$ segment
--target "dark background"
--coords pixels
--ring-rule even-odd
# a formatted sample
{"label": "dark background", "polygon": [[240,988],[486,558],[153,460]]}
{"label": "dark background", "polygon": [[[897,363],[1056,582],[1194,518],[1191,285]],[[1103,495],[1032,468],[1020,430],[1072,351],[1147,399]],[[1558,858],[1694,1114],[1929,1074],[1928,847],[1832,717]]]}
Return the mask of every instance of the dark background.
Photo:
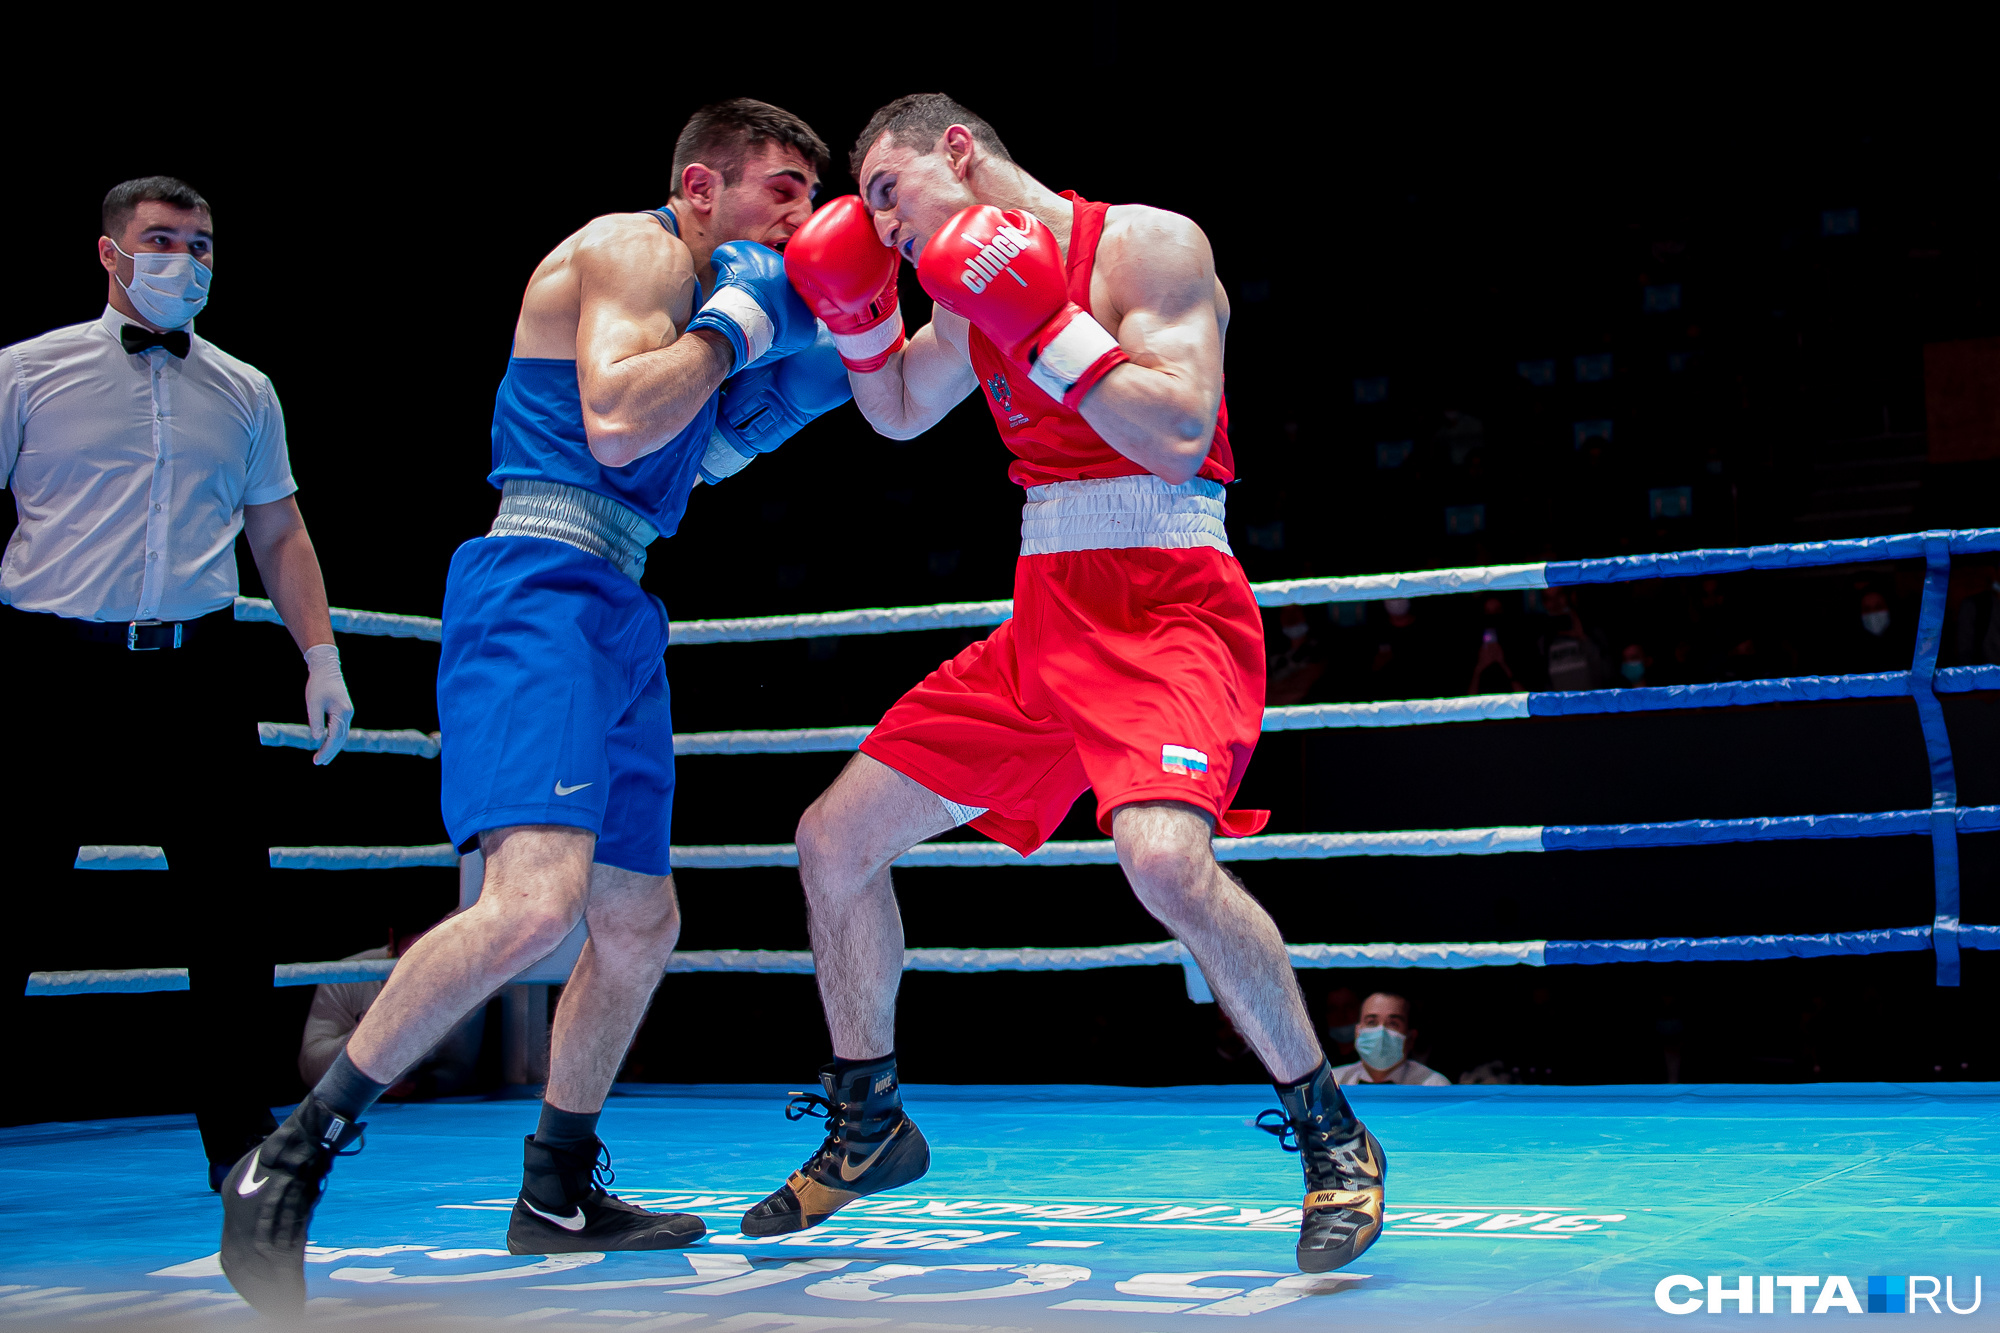
{"label": "dark background", "polygon": [[[487,429],[522,284],[541,254],[593,215],[662,203],[673,136],[692,107],[724,95],[760,95],[806,116],[836,150],[821,198],[847,191],[845,153],[865,116],[893,94],[942,85],[993,121],[1020,162],[1053,187],[1185,211],[1208,231],[1231,302],[1232,537],[1253,580],[1867,534],[1993,522],[1992,464],[1928,460],[1923,346],[2000,333],[1992,158],[1959,120],[1840,65],[1804,59],[1708,70],[1656,45],[1443,61],[1273,12],[1172,32],[1102,5],[1068,12],[1059,40],[981,29],[986,57],[947,77],[821,45],[736,59],[592,63],[563,44],[497,62],[445,43],[322,68],[297,49],[201,87],[168,122],[98,98],[28,117],[1,226],[12,262],[0,343],[96,316],[104,284],[92,253],[102,192],[130,175],[180,174],[215,205],[219,281],[201,333],[271,375],[285,404],[299,494],[337,605],[437,615],[449,552],[491,520]],[[1912,809],[1929,795],[1914,711],[1905,700],[1267,737],[1240,803],[1274,809],[1273,832]],[[1313,1008],[1389,984],[1416,997],[1426,1058],[1452,1076],[1486,1063],[1525,1081],[1996,1077],[1991,966],[1973,952],[1960,992],[1933,988],[1929,955],[1782,963],[1303,975]],[[1009,589],[1020,499],[983,406],[971,400],[919,441],[887,442],[845,407],[723,487],[696,491],[679,535],[653,549],[645,581],[676,619],[1002,597]],[[1245,879],[1296,941],[1581,938],[1849,929],[1929,920],[1928,843],[1890,840],[1431,860],[1384,858],[1244,866]],[[908,977],[900,1043],[910,1080],[1170,1083],[1261,1078],[1212,1008],[1189,1005],[1173,968],[1075,974]],[[865,723],[975,631],[669,650],[677,730]],[[673,976],[665,981],[625,1076],[654,1081],[799,1080],[826,1055],[810,978]],[[1092,945],[1163,937],[1109,868],[906,872],[899,881],[911,945]],[[15,1047],[45,1078],[50,1116],[185,1107],[182,995],[42,1001]],[[315,771],[302,751],[248,750],[236,814],[279,844],[441,841],[433,764],[357,754]],[[1891,591],[1906,632],[1918,570],[1888,567],[1724,580],[1725,594],[1761,645],[1738,675],[1837,670],[1861,583]],[[272,873],[270,892],[302,959],[339,957],[452,904],[452,872]],[[782,841],[842,756],[682,760],[678,842]],[[682,873],[687,947],[805,947],[803,911],[791,871]],[[434,646],[351,636],[341,644],[362,727],[435,729]],[[87,874],[51,967],[149,964],[149,916],[148,876]],[[2000,707],[1983,695],[1948,701],[1964,804],[2000,801]],[[1668,654],[1687,585],[1585,590],[1592,622]],[[304,989],[245,1019],[266,1050],[274,1097],[288,1097]],[[1347,638],[1365,652],[1381,613],[1349,625],[1316,607],[1310,621],[1334,664],[1315,698],[1361,697],[1366,673],[1340,666]],[[282,631],[267,629],[256,716],[293,721],[303,674]],[[1445,693],[1461,693],[1471,599],[1427,601]],[[1966,920],[2000,920],[1990,887],[2000,839],[1964,841]],[[1650,492],[1688,486],[1687,518],[1653,518]],[[1608,353],[1610,378],[1578,381],[1575,359]],[[929,305],[906,270],[902,297],[913,329]],[[1679,307],[1648,314],[1646,290],[1676,284]],[[1062,64],[1023,83],[1037,41]],[[1087,796],[1060,836],[1094,836]],[[1576,422],[1604,420],[1612,438],[1577,444]],[[1476,506],[1480,527],[1454,535],[1447,512]],[[138,736],[117,765],[161,762]],[[1555,381],[1531,385],[1519,365],[1545,359]]]}

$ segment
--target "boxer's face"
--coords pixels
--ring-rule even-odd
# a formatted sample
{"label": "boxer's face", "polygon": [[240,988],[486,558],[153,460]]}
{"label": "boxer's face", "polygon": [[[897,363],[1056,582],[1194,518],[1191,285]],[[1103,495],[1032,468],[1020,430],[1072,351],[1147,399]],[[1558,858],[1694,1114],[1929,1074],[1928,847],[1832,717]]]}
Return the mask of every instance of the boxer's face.
{"label": "boxer's face", "polygon": [[915,266],[928,240],[956,213],[980,202],[969,187],[965,158],[948,147],[953,132],[966,133],[956,126],[928,152],[913,145],[898,145],[886,132],[866,153],[860,174],[864,200],[870,208],[879,238]]}
{"label": "boxer's face", "polygon": [[721,241],[740,240],[755,242],[782,251],[793,233],[809,218],[819,181],[811,163],[793,147],[773,143],[764,145],[761,154],[747,161],[736,179],[727,184],[716,198],[714,217],[715,234]]}

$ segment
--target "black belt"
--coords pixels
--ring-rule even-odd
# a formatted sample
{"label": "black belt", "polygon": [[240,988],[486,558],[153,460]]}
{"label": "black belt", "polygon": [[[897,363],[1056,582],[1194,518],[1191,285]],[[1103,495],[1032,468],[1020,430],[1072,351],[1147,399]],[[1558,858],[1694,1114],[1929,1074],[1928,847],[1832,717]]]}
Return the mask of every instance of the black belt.
{"label": "black belt", "polygon": [[233,617],[233,608],[226,608],[211,615],[184,621],[141,620],[128,622],[100,622],[22,612],[27,627],[62,637],[103,644],[135,652],[179,649],[208,637],[214,628],[204,623],[216,617]]}
{"label": "black belt", "polygon": [[167,622],[149,620],[124,623],[77,622],[76,635],[86,641],[116,644],[130,651],[150,651],[181,648],[187,642],[189,633],[195,628],[195,622]]}

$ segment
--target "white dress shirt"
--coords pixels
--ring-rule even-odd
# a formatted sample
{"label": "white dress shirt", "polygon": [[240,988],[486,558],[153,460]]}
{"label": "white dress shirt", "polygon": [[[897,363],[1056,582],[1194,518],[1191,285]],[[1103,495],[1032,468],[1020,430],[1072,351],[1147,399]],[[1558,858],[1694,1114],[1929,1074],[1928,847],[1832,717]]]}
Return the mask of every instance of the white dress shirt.
{"label": "white dress shirt", "polygon": [[[1405,1085],[1432,1086],[1450,1086],[1450,1079],[1415,1060],[1405,1059],[1378,1082]],[[1379,1081],[1370,1077],[1364,1062],[1358,1061],[1334,1067],[1332,1072],[1336,1085],[1345,1086]]]}
{"label": "white dress shirt", "polygon": [[267,376],[194,334],[185,361],[159,347],[128,355],[119,338],[127,318],[108,304],[99,320],[66,327],[0,349],[0,483],[13,492],[19,523],[0,562],[0,604],[93,621],[184,620],[230,606],[239,588],[234,548],[246,504],[271,503],[295,492],[280,406]]}

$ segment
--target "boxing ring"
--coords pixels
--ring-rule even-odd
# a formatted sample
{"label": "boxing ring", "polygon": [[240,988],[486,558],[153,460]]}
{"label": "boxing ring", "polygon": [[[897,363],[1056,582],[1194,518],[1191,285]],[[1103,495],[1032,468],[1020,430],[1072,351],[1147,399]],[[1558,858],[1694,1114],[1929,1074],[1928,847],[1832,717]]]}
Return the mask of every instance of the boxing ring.
{"label": "boxing ring", "polygon": [[[704,1214],[710,1239],[676,1254],[510,1258],[496,1248],[511,1195],[520,1107],[478,1099],[379,1107],[368,1157],[337,1172],[308,1257],[315,1318],[384,1328],[498,1321],[590,1329],[873,1329],[960,1333],[1072,1327],[1151,1333],[1206,1315],[1301,1327],[1346,1316],[1376,1327],[1606,1328],[1683,1318],[1696,1327],[1744,1312],[1919,1312],[1996,1323],[1982,1289],[2000,1254],[1987,1182],[2000,1174],[2000,1084],[1603,1087],[1360,1087],[1353,1098],[1393,1161],[1384,1239],[1348,1272],[1308,1278],[1293,1269],[1297,1167],[1250,1127],[1267,1094],[1251,1088],[910,1087],[907,1100],[938,1151],[930,1176],[911,1189],[865,1201],[814,1232],[754,1242],[735,1233],[735,1217],[797,1164],[818,1131],[777,1128],[779,1088],[621,1086],[604,1119],[626,1198]],[[2000,926],[1960,922],[1958,838],[2000,830],[2000,806],[1961,807],[1940,695],[2000,689],[2000,667],[1937,667],[1952,558],[2000,551],[2000,529],[1258,584],[1262,606],[1573,586],[1900,560],[1925,564],[1915,651],[1908,671],[1667,687],[1270,708],[1266,731],[1402,726],[1909,696],[1929,766],[1929,808],[1637,823],[1275,834],[1216,842],[1223,861],[1550,854],[1785,840],[1921,836],[1931,843],[1933,918],[1859,923],[1844,931],[1744,936],[1294,944],[1300,969],[1595,965],[1616,962],[1738,961],[1929,951],[1939,986],[1958,985],[1962,950],[2000,948]],[[178,1186],[195,1151],[190,1117],[0,1129],[0,1319],[65,1326],[250,1321],[215,1268],[213,1196]],[[677,623],[673,646],[992,626],[1010,614],[1006,601]],[[1197,966],[1174,941],[1031,949],[993,940],[978,947],[910,949],[906,970],[969,972],[1180,966],[1191,1001],[1213,1000]],[[1026,859],[990,842],[933,841],[899,864],[982,871],[1115,862],[1109,840],[1054,841]],[[459,865],[470,895],[478,872],[446,845],[272,847],[273,868],[336,870]],[[854,751],[866,726],[676,735],[679,756]],[[183,990],[184,969],[35,973],[30,995]],[[721,949],[677,953],[670,972],[810,973],[804,951]],[[792,845],[676,846],[677,870],[795,866]],[[118,1202],[116,1223],[82,1232],[48,1201],[57,1178]],[[437,640],[436,619],[336,609],[337,632]],[[352,732],[355,752],[435,759],[437,736],[411,730]],[[389,962],[303,962],[279,968],[281,986],[381,977]],[[79,868],[144,869],[162,864],[158,848],[80,848]],[[558,983],[574,958],[575,938],[520,980]],[[262,723],[263,745],[308,747],[303,726]],[[238,620],[276,621],[269,603],[241,599]]]}

